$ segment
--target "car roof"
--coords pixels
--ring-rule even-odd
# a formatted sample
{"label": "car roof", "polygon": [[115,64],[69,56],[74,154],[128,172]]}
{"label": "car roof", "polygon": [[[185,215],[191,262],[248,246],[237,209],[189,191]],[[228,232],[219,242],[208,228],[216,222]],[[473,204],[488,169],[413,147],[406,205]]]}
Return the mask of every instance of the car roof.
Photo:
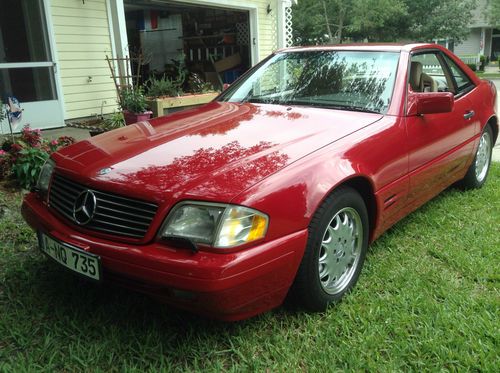
{"label": "car roof", "polygon": [[442,47],[436,44],[424,43],[411,43],[407,44],[401,43],[355,43],[351,44],[324,45],[316,46],[299,46],[281,49],[276,52],[289,52],[312,51],[346,50],[347,51],[379,51],[394,52],[409,51],[417,49],[434,48],[442,49]]}

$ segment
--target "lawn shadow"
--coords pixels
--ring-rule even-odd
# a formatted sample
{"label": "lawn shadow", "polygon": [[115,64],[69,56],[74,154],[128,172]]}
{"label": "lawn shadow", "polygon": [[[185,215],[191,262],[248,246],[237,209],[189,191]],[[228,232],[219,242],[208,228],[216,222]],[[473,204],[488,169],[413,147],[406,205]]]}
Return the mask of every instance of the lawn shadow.
{"label": "lawn shadow", "polygon": [[[0,308],[9,317],[11,321],[27,333],[33,328],[42,331],[40,338],[61,334],[60,338],[64,341],[69,333],[81,343],[94,344],[96,339],[106,341],[107,348],[116,349],[116,353],[133,346],[140,345],[152,347],[151,344],[161,345],[161,351],[169,351],[169,355],[195,353],[196,348],[206,349],[211,345],[205,341],[217,340],[228,349],[229,338],[238,338],[242,332],[248,333],[249,329],[257,332],[266,326],[273,317],[296,319],[299,314],[281,307],[275,311],[246,320],[234,323],[229,323],[213,320],[184,311],[162,303],[146,295],[128,290],[112,284],[95,284],[63,270],[55,263],[32,252],[21,268],[13,269],[6,272],[4,281],[6,285],[3,296],[7,301]],[[34,325],[19,325],[28,321]]]}

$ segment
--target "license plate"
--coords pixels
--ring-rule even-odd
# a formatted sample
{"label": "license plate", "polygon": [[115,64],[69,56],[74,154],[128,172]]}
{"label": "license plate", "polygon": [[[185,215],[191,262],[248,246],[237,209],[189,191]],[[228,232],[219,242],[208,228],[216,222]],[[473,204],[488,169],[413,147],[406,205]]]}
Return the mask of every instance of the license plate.
{"label": "license plate", "polygon": [[60,264],[69,269],[82,275],[97,281],[101,280],[101,268],[100,257],[93,254],[86,253],[85,251],[61,242],[41,233],[40,236],[40,246],[41,250]]}

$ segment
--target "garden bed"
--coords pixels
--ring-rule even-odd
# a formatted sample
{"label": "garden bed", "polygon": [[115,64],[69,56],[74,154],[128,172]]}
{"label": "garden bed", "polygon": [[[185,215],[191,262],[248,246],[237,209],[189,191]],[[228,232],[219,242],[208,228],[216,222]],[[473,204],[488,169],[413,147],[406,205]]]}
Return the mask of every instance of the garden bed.
{"label": "garden bed", "polygon": [[211,101],[221,93],[218,92],[208,92],[210,93],[191,94],[175,97],[168,97],[150,98],[146,101],[153,112],[153,117],[163,116],[171,112],[177,111],[179,110],[197,106],[207,103]]}
{"label": "garden bed", "polygon": [[97,134],[102,133],[106,131],[107,130],[103,128],[104,124],[104,120],[102,119],[94,118],[96,119],[85,119],[69,121],[65,124],[69,127],[84,129],[88,130],[91,135],[91,136]]}

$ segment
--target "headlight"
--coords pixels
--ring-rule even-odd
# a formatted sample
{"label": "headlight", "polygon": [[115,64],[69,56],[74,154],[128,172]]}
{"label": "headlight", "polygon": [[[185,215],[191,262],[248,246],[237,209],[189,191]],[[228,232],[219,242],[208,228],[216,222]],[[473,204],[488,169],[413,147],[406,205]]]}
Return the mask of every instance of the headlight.
{"label": "headlight", "polygon": [[49,185],[53,171],[55,166],[55,162],[51,159],[49,158],[42,167],[39,176],[37,183],[37,188],[41,196],[45,198],[47,194]]}
{"label": "headlight", "polygon": [[268,223],[268,219],[267,215],[255,210],[241,206],[195,202],[188,202],[179,205],[173,209],[167,218],[161,236],[166,238],[171,237],[179,237],[191,240],[192,242],[211,245],[217,248],[229,248],[257,240],[264,237],[267,230]]}

